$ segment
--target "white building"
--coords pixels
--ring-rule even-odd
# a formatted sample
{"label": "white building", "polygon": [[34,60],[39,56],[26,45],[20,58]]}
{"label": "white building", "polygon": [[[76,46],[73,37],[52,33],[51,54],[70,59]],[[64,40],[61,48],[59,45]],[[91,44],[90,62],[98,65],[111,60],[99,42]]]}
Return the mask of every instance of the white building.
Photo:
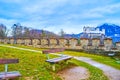
{"label": "white building", "polygon": [[100,30],[99,28],[91,27],[84,27],[83,30],[83,34],[81,34],[81,38],[89,38],[90,39],[95,38],[99,38],[100,40],[100,42],[102,45],[105,37],[105,29]]}
{"label": "white building", "polygon": [[105,36],[105,29],[100,30],[99,28],[91,27],[84,27],[83,29],[83,33],[85,33],[89,34],[93,33],[96,34],[94,33],[99,34],[104,34]]}

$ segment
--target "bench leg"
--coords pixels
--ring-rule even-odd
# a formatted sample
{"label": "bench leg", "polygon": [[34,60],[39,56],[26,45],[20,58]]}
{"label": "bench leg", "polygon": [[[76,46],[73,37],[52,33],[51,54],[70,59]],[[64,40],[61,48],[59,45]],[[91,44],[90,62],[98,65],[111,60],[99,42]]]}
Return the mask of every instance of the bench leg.
{"label": "bench leg", "polygon": [[5,64],[5,72],[9,71],[8,70],[8,64]]}
{"label": "bench leg", "polygon": [[48,54],[46,54],[47,59],[50,59]]}
{"label": "bench leg", "polygon": [[55,71],[55,64],[52,64],[52,70]]}

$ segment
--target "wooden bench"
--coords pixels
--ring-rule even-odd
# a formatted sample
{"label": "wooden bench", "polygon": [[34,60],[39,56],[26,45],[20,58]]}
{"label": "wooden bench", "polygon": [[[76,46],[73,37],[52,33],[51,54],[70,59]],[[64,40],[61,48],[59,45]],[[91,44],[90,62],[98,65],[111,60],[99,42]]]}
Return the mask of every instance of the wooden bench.
{"label": "wooden bench", "polygon": [[68,62],[66,61],[72,58],[72,56],[70,56],[63,55],[63,53],[59,56],[60,57],[50,59],[48,54],[51,53],[63,52],[64,50],[63,48],[58,48],[56,49],[45,50],[44,49],[43,54],[46,54],[47,58],[46,62],[48,62],[52,64],[52,68],[54,72],[55,70],[55,64],[61,61],[65,61]]}
{"label": "wooden bench", "polygon": [[5,66],[5,71],[4,72],[0,72],[0,80],[3,80],[14,79],[21,76],[22,75],[18,72],[20,71],[12,71],[8,72],[8,64],[17,63],[20,61],[17,59],[0,59],[0,64],[4,64]]}

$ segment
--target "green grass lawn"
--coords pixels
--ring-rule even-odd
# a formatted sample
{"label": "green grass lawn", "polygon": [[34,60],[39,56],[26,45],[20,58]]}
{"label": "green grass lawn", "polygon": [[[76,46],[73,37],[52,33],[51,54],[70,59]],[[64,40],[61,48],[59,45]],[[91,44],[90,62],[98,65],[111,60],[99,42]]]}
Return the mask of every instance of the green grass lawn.
{"label": "green grass lawn", "polygon": [[[39,53],[24,51],[19,50],[10,48],[0,47],[0,58],[19,58],[20,62],[17,64],[10,64],[8,68],[9,68],[10,71],[19,70],[22,75],[21,80],[26,80],[28,78],[32,78],[34,80],[59,80],[61,79],[57,76],[53,76],[56,74],[54,72],[50,71],[50,67],[49,67],[50,65],[49,64],[45,62],[46,58],[46,56]],[[3,65],[0,65],[0,71],[3,71],[4,69]]]}
{"label": "green grass lawn", "polygon": [[[57,71],[53,72],[50,64],[46,62],[45,63],[46,57],[44,54],[33,52],[28,51],[24,51],[16,49],[3,47],[0,47],[0,58],[19,58],[20,62],[17,64],[10,64],[9,67],[9,71],[13,71],[16,70],[20,71],[21,75],[22,73],[22,78],[21,76],[20,80],[28,80],[32,78],[34,80],[61,80],[56,74],[59,70],[66,68],[69,66],[73,65],[82,66],[88,69],[88,70],[90,74],[90,75],[89,79],[86,80],[108,80],[106,76],[104,75],[102,71],[97,68],[94,67],[86,63],[75,60],[74,59],[70,60],[69,64],[67,65],[63,62],[64,63],[60,63],[56,65],[56,70]],[[0,72],[5,70],[3,65],[0,65]],[[50,55],[51,58],[57,56]],[[25,47],[28,48],[34,49],[35,48],[29,47]],[[39,50],[41,50],[40,48]],[[66,51],[65,52],[66,54]]]}
{"label": "green grass lawn", "polygon": [[80,56],[92,58],[94,60],[101,63],[108,65],[120,70],[120,64],[116,62],[116,60],[110,57],[97,55],[93,54],[90,54],[82,52],[69,51],[65,51],[64,53],[69,55],[76,56]]}
{"label": "green grass lawn", "polygon": [[[84,52],[66,51],[64,52],[65,54],[72,55],[72,56],[84,56],[84,57],[89,57],[89,58],[92,58],[94,60],[98,62],[114,67],[115,68],[120,70],[120,64],[116,62],[116,60],[114,58],[108,57],[107,56],[100,56],[101,55],[89,54]],[[16,46],[16,47],[29,48],[29,49],[34,49],[34,50],[44,50],[45,49],[35,48],[30,46],[24,46],[23,45],[21,46],[21,45],[14,45],[14,46]],[[13,45],[12,45],[13,46]]]}

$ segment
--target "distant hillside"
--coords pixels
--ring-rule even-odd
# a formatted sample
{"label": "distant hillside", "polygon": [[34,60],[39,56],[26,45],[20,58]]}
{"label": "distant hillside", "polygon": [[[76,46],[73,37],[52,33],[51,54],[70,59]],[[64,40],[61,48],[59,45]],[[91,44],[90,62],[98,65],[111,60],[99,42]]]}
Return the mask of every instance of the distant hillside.
{"label": "distant hillside", "polygon": [[35,36],[33,37],[38,37],[43,34],[47,37],[60,37],[58,35],[52,32],[46,30],[42,30],[34,29],[30,31],[31,35]]}
{"label": "distant hillside", "polygon": [[55,36],[55,33],[45,30],[43,30],[42,30],[35,29],[31,30],[31,32],[35,32],[41,34],[42,34],[43,31],[44,31],[45,34],[54,34]]}
{"label": "distant hillside", "polygon": [[64,37],[67,38],[80,38],[81,34],[81,33],[77,34],[65,34]]}

